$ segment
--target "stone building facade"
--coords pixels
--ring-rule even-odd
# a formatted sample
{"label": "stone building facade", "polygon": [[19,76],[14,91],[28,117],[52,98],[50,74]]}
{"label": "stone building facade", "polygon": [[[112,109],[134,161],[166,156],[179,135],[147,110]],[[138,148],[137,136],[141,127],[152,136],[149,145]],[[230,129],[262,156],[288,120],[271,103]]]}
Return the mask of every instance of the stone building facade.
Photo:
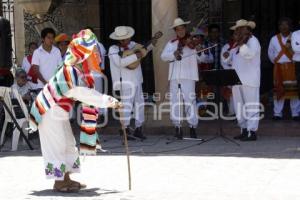
{"label": "stone building facade", "polygon": [[[280,17],[287,16],[298,22],[300,18],[298,10],[300,4],[300,0],[263,0],[254,0],[250,1],[246,0],[162,0],[142,0],[145,2],[151,2],[153,6],[146,9],[152,9],[152,23],[144,26],[152,26],[152,32],[161,29],[164,31],[165,35],[160,42],[165,44],[166,40],[172,37],[172,32],[168,28],[174,18],[178,16],[193,22],[188,28],[194,27],[202,19],[207,23],[216,23],[221,26],[223,37],[227,39],[228,33],[228,29],[238,18],[252,19],[257,22],[257,27],[254,34],[260,39],[263,48],[262,55],[263,80],[272,86],[272,66],[269,61],[266,53],[269,40],[272,35],[276,33],[277,29],[277,22]],[[47,15],[41,20],[23,11],[22,6],[18,4],[18,0],[1,0],[1,2],[13,2],[14,16],[14,25],[13,23],[15,54],[19,65],[26,51],[27,44],[32,41],[40,41],[39,32],[43,26],[51,25],[59,32],[65,32],[70,35],[87,26],[92,26],[99,37],[101,33],[107,35],[111,30],[100,30],[101,24],[101,16],[100,9],[104,2],[112,2],[133,5],[138,0],[52,0],[53,4],[51,9],[51,13]],[[155,91],[163,93],[166,87],[167,81],[162,81],[163,77],[167,76],[167,68],[162,66],[165,64],[159,61],[159,53],[161,49],[153,52],[153,62],[154,80],[151,80],[155,86]],[[163,18],[167,12],[170,16]],[[155,7],[155,4],[160,5],[160,7]],[[131,7],[129,12],[134,12]],[[113,14],[108,17],[115,17]],[[104,42],[107,47],[109,44]],[[44,24],[40,22],[44,20]],[[162,44],[159,48],[163,48]],[[121,21],[123,19],[116,19]]]}
{"label": "stone building facade", "polygon": [[87,26],[90,26],[94,28],[97,35],[99,35],[100,20],[99,17],[99,0],[66,0],[54,1],[51,8],[51,12],[40,19],[30,14],[25,12],[22,6],[18,2],[18,0],[14,0],[14,24],[15,30],[16,52],[16,62],[20,65],[23,57],[27,52],[27,48],[29,43],[34,41],[35,42],[40,43],[40,31],[45,27],[49,26],[54,28],[57,33],[64,32],[70,35],[77,33],[81,29]]}

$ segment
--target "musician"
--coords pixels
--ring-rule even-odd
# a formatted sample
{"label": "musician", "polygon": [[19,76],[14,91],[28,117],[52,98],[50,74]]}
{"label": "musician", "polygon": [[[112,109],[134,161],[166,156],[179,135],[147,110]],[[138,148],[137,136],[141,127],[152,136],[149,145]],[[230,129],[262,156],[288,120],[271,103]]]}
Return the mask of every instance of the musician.
{"label": "musician", "polygon": [[279,33],[272,37],[269,45],[268,54],[270,60],[274,65],[273,71],[274,79],[274,115],[273,119],[278,120],[282,119],[282,113],[284,106],[285,100],[290,99],[290,103],[291,113],[294,120],[299,119],[300,105],[299,96],[298,98],[297,82],[295,72],[295,65],[293,61],[293,55],[294,53],[292,49],[291,40],[292,35],[290,30],[292,22],[289,18],[281,18],[278,24],[280,33]]}
{"label": "musician", "polygon": [[[124,57],[123,56],[124,51],[133,49],[137,43],[131,40],[135,33],[135,31],[132,27],[126,26],[117,26],[114,32],[110,34],[110,38],[114,40],[118,41],[118,44],[110,46],[109,51],[110,67],[114,91],[120,91],[121,100],[124,105],[124,125],[127,127],[126,130],[129,139],[134,141],[135,137],[142,139],[146,139],[142,131],[142,126],[144,122],[144,100],[142,87],[143,79],[141,65],[134,69],[129,69],[128,66],[144,56],[141,51],[137,51],[131,55]],[[135,125],[134,137],[130,136],[131,134],[129,126],[130,126],[131,112],[134,111]],[[151,44],[148,50],[150,50],[154,47]],[[153,40],[152,43],[154,44],[157,42]]]}
{"label": "musician", "polygon": [[[222,55],[227,52],[228,53],[233,49],[236,47],[236,42],[234,38],[234,34],[232,30],[231,35],[229,41],[222,47],[221,54],[221,65],[223,68],[224,69],[233,69],[232,66],[232,62],[227,63],[224,61],[224,57]],[[227,101],[227,115],[229,116],[233,116],[234,114],[234,108],[232,92],[232,88],[231,86],[229,87],[223,87],[222,90],[222,94],[223,98]]]}
{"label": "musician", "polygon": [[190,128],[190,136],[195,139],[197,136],[195,129],[197,128],[198,122],[197,111],[196,107],[195,86],[195,82],[199,80],[197,62],[197,58],[195,46],[190,40],[190,36],[187,32],[186,25],[190,23],[189,21],[185,22],[180,18],[176,18],[171,28],[176,32],[177,37],[167,43],[161,55],[161,59],[167,62],[170,62],[169,67],[169,71],[168,80],[170,81],[170,85],[171,111],[170,116],[173,123],[175,127],[175,136],[178,140],[183,138],[183,133],[181,127],[181,123],[182,115],[180,118],[180,110],[179,101],[183,98],[185,106],[185,112]]}
{"label": "musician", "polygon": [[[93,74],[95,81],[95,87],[98,92],[103,93],[104,93],[103,75],[102,73],[101,73],[93,72]],[[104,46],[101,42],[98,41],[98,47],[100,50],[100,56],[102,63],[101,61],[100,67],[103,71],[105,68],[105,60],[106,50]],[[90,30],[95,34],[96,34],[94,29],[92,27],[88,26],[84,29],[88,29]]]}
{"label": "musician", "polygon": [[242,141],[253,141],[257,139],[256,132],[258,130],[260,109],[259,111],[259,102],[260,76],[260,63],[261,47],[259,42],[257,38],[252,35],[252,31],[256,26],[255,22],[244,20],[242,19],[237,21],[235,26],[230,28],[236,32],[234,33],[237,46],[228,52],[226,52],[222,55],[226,63],[232,62],[232,66],[236,71],[241,81],[241,85],[236,85],[232,88],[235,112],[237,117],[238,123],[241,129],[241,134],[233,138],[235,139],[239,139]]}
{"label": "musician", "polygon": [[[204,106],[199,107],[199,114],[200,116],[204,116],[206,112],[206,108],[205,103],[207,101],[208,97],[213,91],[212,87],[207,85],[204,81],[202,76],[201,75],[201,71],[206,70],[210,70],[214,61],[213,54],[212,56],[211,50],[206,50],[208,51],[200,52],[197,54],[197,58],[199,77],[199,81],[196,82],[196,92],[197,104],[204,104]],[[192,32],[191,33],[192,36],[199,41],[199,45],[196,48],[197,52],[203,49],[208,48],[208,44],[206,39],[206,35],[205,28],[203,27],[197,27],[199,28],[194,28]]]}
{"label": "musician", "polygon": [[[196,48],[197,51],[199,51],[208,47],[209,47],[205,42],[205,33],[203,29],[201,28],[197,28],[190,34],[194,37],[193,38],[199,41],[199,45]],[[214,58],[211,52],[211,50],[206,50],[208,51],[200,52],[197,55],[197,61],[199,65],[204,64],[210,64],[214,62]],[[207,70],[209,68],[205,66],[203,70]]]}
{"label": "musician", "polygon": [[211,65],[211,68],[214,69],[220,69],[221,65],[220,59],[221,57],[221,50],[224,43],[223,39],[221,37],[221,29],[219,25],[217,24],[210,24],[208,27],[208,35],[207,46],[212,46],[217,44],[218,45],[214,48],[213,48],[210,50],[213,56],[214,61]]}
{"label": "musician", "polygon": [[[294,63],[295,62],[297,82],[298,86],[298,96],[300,99],[300,30],[296,30],[292,35],[291,41],[292,45],[292,48],[294,52],[293,59]],[[300,25],[300,22],[299,23]]]}

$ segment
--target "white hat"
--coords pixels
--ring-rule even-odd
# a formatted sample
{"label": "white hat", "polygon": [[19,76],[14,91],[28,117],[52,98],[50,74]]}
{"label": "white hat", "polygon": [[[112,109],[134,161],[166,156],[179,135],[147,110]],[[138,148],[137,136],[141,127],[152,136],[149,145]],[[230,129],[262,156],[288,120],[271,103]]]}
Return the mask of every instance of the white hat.
{"label": "white hat", "polygon": [[135,30],[131,27],[127,26],[119,26],[117,27],[116,27],[114,32],[110,34],[110,36],[109,37],[114,40],[122,40],[130,38],[135,34]]}
{"label": "white hat", "polygon": [[242,27],[247,26],[251,28],[251,29],[255,29],[256,25],[256,23],[252,21],[248,21],[243,19],[241,19],[235,22],[237,23],[233,26],[229,28],[231,29],[229,30],[234,30],[239,27]]}
{"label": "white hat", "polygon": [[193,28],[193,30],[190,34],[193,36],[200,36],[198,35],[202,36],[206,36],[205,30],[202,28]]}
{"label": "white hat", "polygon": [[172,29],[178,26],[190,24],[191,22],[190,21],[184,22],[184,20],[180,18],[176,18],[174,21],[173,25],[170,27]]}

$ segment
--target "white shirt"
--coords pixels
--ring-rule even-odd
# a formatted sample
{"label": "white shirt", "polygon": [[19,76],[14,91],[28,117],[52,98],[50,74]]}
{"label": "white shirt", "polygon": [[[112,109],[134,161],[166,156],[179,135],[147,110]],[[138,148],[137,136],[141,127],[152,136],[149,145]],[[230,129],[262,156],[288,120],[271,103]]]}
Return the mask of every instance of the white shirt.
{"label": "white shirt", "polygon": [[[103,90],[98,88],[102,88],[102,84],[103,74],[95,71],[93,71],[91,72],[95,80],[95,87],[96,87],[98,91],[102,91]],[[103,71],[105,68],[105,60],[106,50],[102,43],[98,42],[99,50],[100,50],[101,62],[100,67]]]}
{"label": "white shirt", "polygon": [[[53,46],[50,53],[43,49],[42,44],[39,48],[34,51],[32,61],[32,65],[35,65],[39,66],[39,70],[43,77],[48,82],[55,73],[55,71],[60,64],[62,63],[62,59],[61,54],[59,49]],[[45,86],[44,85],[39,79],[37,88],[42,88]]]}
{"label": "white shirt", "polygon": [[[177,80],[179,79],[192,80],[199,81],[198,68],[196,51],[195,49],[191,49],[185,46],[183,50],[182,60],[179,61],[175,59],[174,53],[177,49],[178,45],[178,40],[174,41],[169,41],[166,45],[161,55],[161,59],[164,61],[169,62],[169,71],[168,80]],[[187,56],[189,57],[184,57]]]}
{"label": "white shirt", "polygon": [[261,69],[260,70],[261,60],[261,48],[260,44],[258,40],[255,36],[253,36],[248,40],[247,44],[242,45],[241,47],[237,47],[235,48],[230,51],[230,56],[225,60],[224,60],[226,63],[231,62],[233,67],[237,73],[243,85],[249,86],[252,87],[259,87],[260,85]]}
{"label": "white shirt", "polygon": [[98,42],[99,48],[100,48],[101,60],[101,69],[105,69],[105,60],[106,50],[102,43]]}
{"label": "white shirt", "polygon": [[293,33],[291,38],[292,48],[294,52],[293,59],[295,61],[300,62],[300,30],[296,31]]}
{"label": "white shirt", "polygon": [[[272,63],[276,62],[275,61],[275,59],[281,51],[282,50],[278,40],[277,35],[276,35],[272,37],[269,44],[268,53],[269,58]],[[285,55],[283,55],[278,61],[278,63],[282,63],[293,62]],[[283,45],[286,45],[288,39],[290,39],[290,36],[286,37],[285,37],[282,35],[281,34],[282,40]]]}
{"label": "white shirt", "polygon": [[208,54],[207,54],[204,52],[198,53],[197,56],[197,62],[198,64],[205,63],[212,63],[214,62],[214,58],[211,52],[208,50]]}
{"label": "white shirt", "polygon": [[226,58],[223,57],[223,54],[228,51],[229,53],[230,49],[229,51],[230,46],[228,42],[227,44],[225,44],[222,48],[221,53],[220,57],[221,55],[221,64],[224,69],[232,69],[232,61],[230,61],[226,62]]}
{"label": "white shirt", "polygon": [[[119,54],[118,54],[120,50],[123,51],[125,50],[116,45],[114,45],[109,48],[110,69],[113,85],[113,90],[120,90],[121,88],[120,79],[122,76],[122,89],[128,89],[139,85],[143,83],[143,78],[142,74],[141,65],[140,65],[135,69],[131,70],[126,67],[138,60],[136,54],[131,55],[123,58],[121,58]],[[129,49],[131,49],[137,44],[134,42],[132,40],[128,46]]]}
{"label": "white shirt", "polygon": [[28,60],[26,55],[23,59],[22,63],[22,67],[21,65],[22,69],[23,69],[27,72],[25,73],[28,73],[31,66],[31,65]]}
{"label": "white shirt", "polygon": [[28,93],[29,93],[32,88],[31,87],[29,84],[30,83],[27,83],[21,87],[16,83],[15,82],[12,86],[12,88],[16,90],[22,97]]}

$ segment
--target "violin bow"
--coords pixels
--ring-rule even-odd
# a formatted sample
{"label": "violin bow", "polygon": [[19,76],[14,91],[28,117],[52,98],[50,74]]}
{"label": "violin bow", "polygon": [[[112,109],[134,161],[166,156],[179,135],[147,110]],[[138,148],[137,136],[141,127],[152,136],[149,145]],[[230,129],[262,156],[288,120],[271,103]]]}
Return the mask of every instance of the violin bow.
{"label": "violin bow", "polygon": [[[197,54],[208,50],[214,48],[218,46],[218,44],[215,44],[215,45],[208,47],[204,49],[202,49],[196,52],[183,56],[182,59],[192,56]],[[174,60],[172,61],[168,62],[171,63],[176,61],[178,60]]]}

